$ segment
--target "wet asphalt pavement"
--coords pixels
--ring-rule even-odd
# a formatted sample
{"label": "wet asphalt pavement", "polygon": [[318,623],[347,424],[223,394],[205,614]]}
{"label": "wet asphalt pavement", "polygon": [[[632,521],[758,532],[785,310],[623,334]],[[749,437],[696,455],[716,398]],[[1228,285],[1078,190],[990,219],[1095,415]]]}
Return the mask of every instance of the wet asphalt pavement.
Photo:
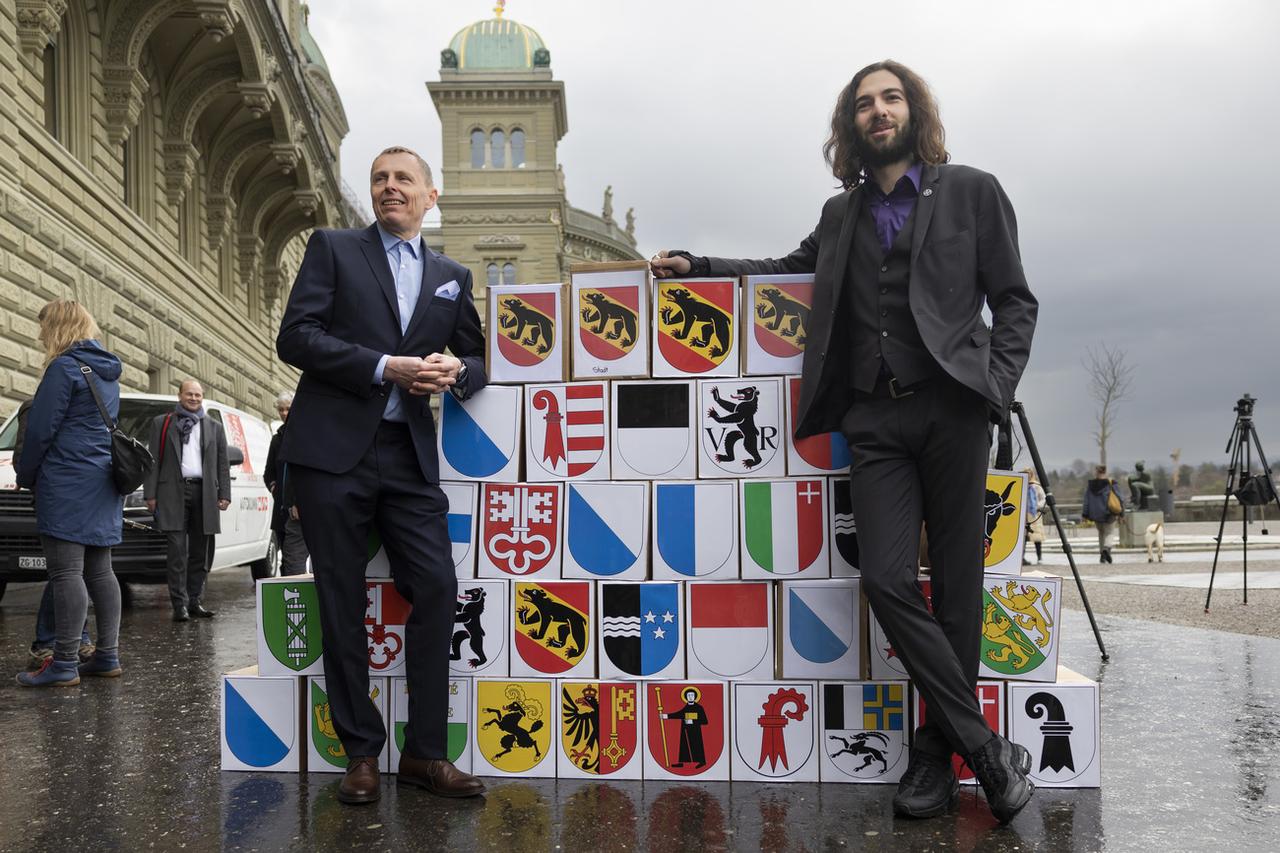
{"label": "wet asphalt pavement", "polygon": [[346,807],[335,801],[338,776],[220,772],[219,762],[218,674],[255,660],[252,588],[245,568],[214,574],[206,600],[218,618],[173,625],[163,586],[135,586],[124,616],[121,644],[125,675],[115,680],[86,680],[79,688],[23,690],[10,681],[25,659],[40,587],[12,585],[0,606],[0,661],[8,668],[0,694],[0,849],[7,851],[140,850],[504,850],[513,853],[547,850],[1046,850],[1272,851],[1280,848],[1280,640],[1099,614],[1111,661],[1103,665],[1082,612],[1064,612],[1062,663],[1103,683],[1103,786],[1101,790],[1040,790],[1010,827],[997,828],[979,792],[964,790],[958,814],[912,823],[892,817],[892,785],[784,785],[490,780],[490,793],[482,800],[448,801],[388,784],[380,804]]}

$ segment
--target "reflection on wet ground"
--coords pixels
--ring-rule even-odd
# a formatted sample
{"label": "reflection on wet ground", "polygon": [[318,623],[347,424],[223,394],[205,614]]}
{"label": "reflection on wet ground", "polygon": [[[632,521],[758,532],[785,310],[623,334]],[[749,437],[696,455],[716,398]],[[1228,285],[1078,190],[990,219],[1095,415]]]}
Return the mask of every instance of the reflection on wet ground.
{"label": "reflection on wet ground", "polygon": [[[655,850],[670,851],[888,849],[899,850],[1273,850],[1280,846],[1280,641],[1108,617],[1100,619],[1112,661],[1101,664],[1083,613],[1064,612],[1063,662],[1103,683],[1103,790],[1041,790],[1010,828],[996,828],[979,793],[966,789],[958,814],[926,822],[903,822],[891,816],[892,786],[646,783],[495,779],[483,801],[445,801],[389,784],[381,803],[357,809],[336,802],[337,776],[223,773],[218,768],[218,674],[254,661],[252,594],[239,572],[215,574],[208,600],[221,611],[215,620],[173,625],[161,588],[140,587],[123,623],[124,677],[61,690],[25,691],[9,683],[0,690],[0,849],[375,850]],[[38,586],[12,587],[0,608],[0,635],[10,671],[17,669],[33,623]]]}

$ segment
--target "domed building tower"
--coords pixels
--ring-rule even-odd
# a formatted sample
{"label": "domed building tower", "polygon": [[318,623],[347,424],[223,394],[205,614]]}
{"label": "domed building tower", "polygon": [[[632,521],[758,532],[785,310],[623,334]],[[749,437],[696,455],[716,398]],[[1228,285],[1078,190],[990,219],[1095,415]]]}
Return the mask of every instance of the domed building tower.
{"label": "domed building tower", "polygon": [[494,18],[477,22],[459,31],[441,55],[440,81],[426,84],[441,121],[443,140],[441,227],[423,230],[428,245],[471,268],[479,291],[485,284],[567,281],[569,266],[575,262],[638,259],[633,218],[629,211],[622,225],[615,221],[609,189],[600,216],[572,207],[566,199],[563,173],[557,159],[557,145],[568,129],[564,83],[553,79],[548,48],[536,31],[504,16],[504,0],[499,0]]}

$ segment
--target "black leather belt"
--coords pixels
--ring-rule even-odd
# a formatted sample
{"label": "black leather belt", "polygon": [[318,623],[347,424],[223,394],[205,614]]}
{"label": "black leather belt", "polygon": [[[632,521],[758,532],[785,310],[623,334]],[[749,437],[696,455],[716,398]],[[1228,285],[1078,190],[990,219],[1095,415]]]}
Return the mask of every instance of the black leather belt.
{"label": "black leather belt", "polygon": [[183,480],[184,483],[189,484],[202,483],[202,477],[184,477]]}
{"label": "black leather belt", "polygon": [[866,396],[880,398],[901,399],[911,396],[917,391],[928,386],[933,381],[932,377],[907,385],[900,384],[896,377],[881,374],[871,392],[857,392]]}

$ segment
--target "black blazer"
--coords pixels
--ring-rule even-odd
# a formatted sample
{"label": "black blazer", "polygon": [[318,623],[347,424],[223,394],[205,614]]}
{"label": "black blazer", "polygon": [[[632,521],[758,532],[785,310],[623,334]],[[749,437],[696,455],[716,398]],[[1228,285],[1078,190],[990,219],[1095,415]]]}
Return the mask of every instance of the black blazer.
{"label": "black blazer", "polygon": [[[447,347],[467,365],[465,381],[458,386],[460,396],[467,397],[488,383],[484,365],[484,339],[472,292],[472,275],[467,268],[424,247],[423,287],[405,333],[401,335],[394,284],[377,227],[360,230],[317,230],[311,235],[285,309],[276,345],[280,358],[303,371],[296,391],[280,456],[284,461],[335,473],[350,471],[369,448],[384,412],[392,384],[373,385],[374,370],[383,354],[424,357]],[[421,469],[428,482],[438,482],[435,428],[427,396],[400,395]],[[436,292],[448,282],[456,282],[460,290],[453,300]]]}
{"label": "black blazer", "polygon": [[[967,166],[943,165],[923,168],[912,239],[909,302],[923,342],[945,372],[989,401],[994,421],[1004,417],[1028,358],[1037,315],[1037,302],[1027,286],[1020,259],[1013,208],[994,176]],[[813,272],[815,279],[814,299],[809,319],[796,432],[797,438],[837,430],[853,401],[846,367],[828,363],[827,355],[845,352],[832,344],[848,331],[837,314],[864,192],[857,188],[838,194],[825,202],[817,228],[788,256],[778,259],[748,260],[708,258],[711,276]],[[988,330],[981,315],[984,299],[993,314],[993,326]]]}

